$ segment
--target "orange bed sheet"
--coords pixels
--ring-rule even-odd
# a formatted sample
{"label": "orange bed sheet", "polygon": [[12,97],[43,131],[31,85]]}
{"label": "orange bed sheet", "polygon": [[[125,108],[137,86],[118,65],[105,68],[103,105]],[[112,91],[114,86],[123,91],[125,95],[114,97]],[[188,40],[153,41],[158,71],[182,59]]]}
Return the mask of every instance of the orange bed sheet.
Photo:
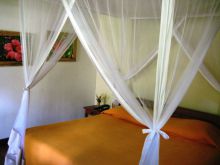
{"label": "orange bed sheet", "polygon": [[[31,128],[27,130],[25,142],[25,150],[26,164],[29,165],[138,165],[141,154],[142,148],[146,135],[142,134],[141,130],[143,127],[125,121],[105,114],[78,120]],[[176,136],[171,135],[169,140],[165,140],[161,138],[160,153],[160,165],[201,165],[220,164],[220,153],[218,149],[210,145],[200,143]]]}

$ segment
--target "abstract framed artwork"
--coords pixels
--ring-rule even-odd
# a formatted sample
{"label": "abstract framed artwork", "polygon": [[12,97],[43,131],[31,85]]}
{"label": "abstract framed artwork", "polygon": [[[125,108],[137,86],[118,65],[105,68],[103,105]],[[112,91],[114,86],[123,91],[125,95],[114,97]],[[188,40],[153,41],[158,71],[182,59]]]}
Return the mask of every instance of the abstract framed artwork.
{"label": "abstract framed artwork", "polygon": [[[65,62],[72,61],[76,61],[77,45],[77,37],[65,52],[59,61]],[[69,34],[65,32],[61,32],[53,47],[51,51],[51,55],[53,51],[54,50],[56,49],[60,46],[61,42],[59,41],[63,41],[68,35]]]}
{"label": "abstract framed artwork", "polygon": [[[22,65],[22,54],[21,47],[22,47],[20,38],[20,34],[19,32],[11,31],[0,31],[0,66],[17,66]],[[70,46],[66,51],[62,57],[61,57],[60,61],[76,61],[77,43],[77,38]],[[59,36],[55,44],[56,46],[56,43],[59,43]],[[52,50],[52,52],[55,47],[55,45]]]}

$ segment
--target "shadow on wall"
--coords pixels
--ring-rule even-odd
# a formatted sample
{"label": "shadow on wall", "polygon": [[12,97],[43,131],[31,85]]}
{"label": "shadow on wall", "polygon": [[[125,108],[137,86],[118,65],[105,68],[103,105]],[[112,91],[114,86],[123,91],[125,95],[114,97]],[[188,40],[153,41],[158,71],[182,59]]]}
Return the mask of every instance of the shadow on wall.
{"label": "shadow on wall", "polygon": [[219,100],[218,110],[218,114],[220,117],[220,102]]}

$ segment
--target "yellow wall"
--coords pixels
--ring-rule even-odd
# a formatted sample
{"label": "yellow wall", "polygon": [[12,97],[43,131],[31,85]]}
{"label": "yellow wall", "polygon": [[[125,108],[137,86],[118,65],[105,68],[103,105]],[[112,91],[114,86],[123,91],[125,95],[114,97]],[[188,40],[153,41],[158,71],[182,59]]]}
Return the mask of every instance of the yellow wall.
{"label": "yellow wall", "polygon": [[[199,72],[194,79],[193,82],[187,92],[185,96],[180,104],[180,106],[197,110],[214,114],[220,115],[220,93],[213,89],[209,84],[202,76]],[[220,48],[219,50],[220,44],[220,31],[215,38],[208,52],[206,57],[207,57],[204,62],[208,67],[217,79],[220,81]],[[112,100],[114,97],[111,92],[105,84],[101,77],[97,74],[96,81],[96,94],[105,94],[108,96],[106,100],[106,102],[110,104]],[[151,91],[150,90],[152,96],[152,89]],[[155,75],[151,75],[149,76],[153,76]],[[153,70],[155,69],[150,68]]]}

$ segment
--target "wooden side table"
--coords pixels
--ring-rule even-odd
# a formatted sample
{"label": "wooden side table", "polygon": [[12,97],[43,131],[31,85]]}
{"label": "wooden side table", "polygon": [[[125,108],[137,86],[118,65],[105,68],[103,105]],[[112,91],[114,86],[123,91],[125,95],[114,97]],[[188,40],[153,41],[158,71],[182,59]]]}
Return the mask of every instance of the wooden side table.
{"label": "wooden side table", "polygon": [[84,107],[85,111],[85,117],[92,116],[100,114],[100,111],[96,110],[95,108],[99,107],[97,106],[99,105],[92,105],[90,106],[86,106]]}
{"label": "wooden side table", "polygon": [[102,105],[99,106],[97,105],[86,106],[84,107],[85,111],[85,117],[97,115],[101,113],[101,112],[110,108],[110,106],[106,104]]}

